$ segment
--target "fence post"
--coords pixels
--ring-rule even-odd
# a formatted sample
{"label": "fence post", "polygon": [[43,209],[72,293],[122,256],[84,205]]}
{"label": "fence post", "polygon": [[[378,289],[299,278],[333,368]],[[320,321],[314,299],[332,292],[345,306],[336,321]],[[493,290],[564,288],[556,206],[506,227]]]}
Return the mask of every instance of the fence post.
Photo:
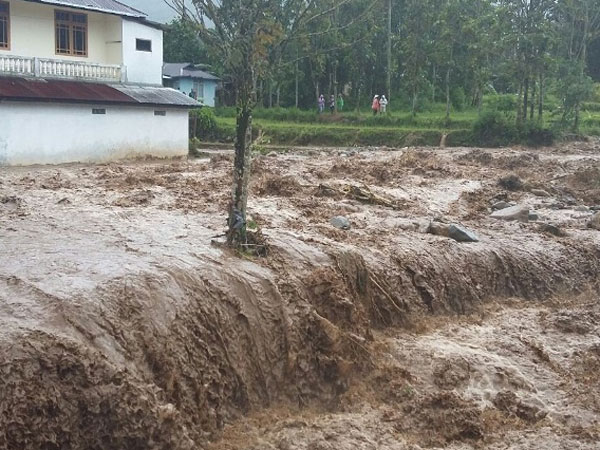
{"label": "fence post", "polygon": [[40,77],[41,75],[41,68],[40,61],[38,57],[34,57],[33,62],[33,73],[35,77]]}

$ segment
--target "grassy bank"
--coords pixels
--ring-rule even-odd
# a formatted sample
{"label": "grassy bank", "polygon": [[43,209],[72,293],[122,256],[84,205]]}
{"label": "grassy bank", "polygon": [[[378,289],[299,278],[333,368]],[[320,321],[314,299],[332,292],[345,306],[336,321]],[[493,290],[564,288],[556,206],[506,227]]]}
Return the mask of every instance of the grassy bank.
{"label": "grassy bank", "polygon": [[[447,140],[461,146],[469,140],[469,130],[456,129],[452,130],[417,127],[363,126],[334,123],[325,124],[319,123],[301,123],[268,121],[257,118],[254,123],[255,134],[261,129],[265,143],[281,145],[349,146],[355,145],[362,146],[383,146],[398,147],[419,145],[428,146],[435,146],[439,145],[443,135],[448,134]],[[219,117],[217,121],[217,137],[221,140],[233,142],[235,134],[235,119]]]}
{"label": "grassy bank", "polygon": [[[438,146],[445,135],[446,146],[482,146],[493,147],[518,144],[533,146],[550,145],[564,133],[554,122],[558,119],[555,111],[549,111],[544,124],[531,123],[517,128],[512,112],[501,109],[491,109],[493,105],[487,105],[481,114],[474,108],[453,112],[450,119],[446,121],[444,108],[438,107],[414,116],[406,111],[392,111],[386,115],[374,116],[368,111],[356,111],[333,114],[284,108],[256,109],[254,113],[254,126],[255,136],[261,131],[266,144],[309,146],[386,146],[393,147],[416,146]],[[233,142],[235,135],[235,108],[219,108],[205,113],[211,116],[207,131],[198,133],[201,139]],[[588,104],[582,114],[581,135],[600,135],[600,104]]]}

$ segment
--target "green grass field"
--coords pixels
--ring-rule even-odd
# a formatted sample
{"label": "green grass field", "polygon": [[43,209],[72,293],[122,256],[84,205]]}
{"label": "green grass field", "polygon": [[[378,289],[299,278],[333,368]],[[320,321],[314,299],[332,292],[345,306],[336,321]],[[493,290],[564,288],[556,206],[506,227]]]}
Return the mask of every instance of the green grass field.
{"label": "green grass field", "polygon": [[[261,130],[266,144],[282,145],[349,146],[380,146],[399,147],[420,145],[425,146],[438,146],[445,134],[447,146],[486,145],[489,141],[473,132],[480,116],[476,108],[470,108],[460,111],[453,111],[448,122],[445,117],[445,105],[438,104],[413,117],[409,111],[392,111],[385,115],[373,116],[369,110],[359,112],[347,111],[332,115],[328,112],[320,115],[315,111],[300,110],[293,108],[256,109],[254,113],[254,129],[256,135]],[[531,145],[537,145],[538,141],[544,145],[561,135],[553,122],[557,120],[558,113],[551,109],[547,111],[544,126],[531,125],[535,129],[515,132],[510,126],[515,120],[510,105],[506,106],[497,102],[485,101],[482,114],[497,110],[508,126],[507,135],[498,139],[490,138],[489,146],[505,145],[522,142]],[[235,135],[235,108],[218,108],[214,111],[216,118],[216,131],[214,135],[218,141],[232,142]],[[600,136],[600,103],[588,103],[582,112],[580,134]],[[495,129],[495,133],[504,133],[502,129]],[[539,141],[541,134],[545,138]]]}

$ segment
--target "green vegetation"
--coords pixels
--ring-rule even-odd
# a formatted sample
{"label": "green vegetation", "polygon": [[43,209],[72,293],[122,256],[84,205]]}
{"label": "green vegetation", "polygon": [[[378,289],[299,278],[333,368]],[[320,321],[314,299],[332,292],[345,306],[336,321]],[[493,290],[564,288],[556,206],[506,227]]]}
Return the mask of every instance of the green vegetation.
{"label": "green vegetation", "polygon": [[[368,110],[332,114],[291,108],[256,108],[253,118],[255,138],[261,130],[263,134],[262,144],[284,145],[363,146],[380,146],[399,147],[419,145],[437,146],[445,134],[447,146],[478,146],[493,147],[520,144],[532,146],[546,146],[561,138],[560,116],[555,109],[555,102],[549,102],[546,109],[546,119],[543,126],[535,122],[519,125],[515,123],[514,111],[517,97],[510,95],[485,96],[481,115],[477,108],[469,107],[455,113],[448,121],[445,116],[445,104],[431,105],[428,110],[414,116],[408,111],[393,111],[385,115],[375,116]],[[235,136],[235,108],[216,108],[209,116],[215,122],[199,138],[205,141],[215,140],[232,143]],[[581,132],[586,135],[600,135],[600,103],[587,102],[582,109]]]}

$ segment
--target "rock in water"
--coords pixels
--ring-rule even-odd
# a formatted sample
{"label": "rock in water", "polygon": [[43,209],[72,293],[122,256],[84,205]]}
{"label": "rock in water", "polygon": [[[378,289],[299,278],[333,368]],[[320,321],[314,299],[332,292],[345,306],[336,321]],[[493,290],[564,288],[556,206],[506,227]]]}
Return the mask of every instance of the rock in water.
{"label": "rock in water", "polygon": [[546,191],[542,189],[530,189],[532,190],[530,192],[534,195],[540,197],[550,197],[550,194]]}
{"label": "rock in water", "polygon": [[529,222],[529,209],[518,205],[515,206],[496,211],[490,215],[492,218],[500,220],[512,221],[516,221]]}
{"label": "rock in water", "polygon": [[348,218],[347,218],[343,216],[335,216],[337,217],[333,217],[330,221],[331,225],[339,229],[345,230],[349,230],[351,228],[351,224]]}
{"label": "rock in water", "polygon": [[568,234],[559,227],[560,226],[549,224],[541,224],[539,227],[539,231],[553,235],[557,237],[566,237]]}
{"label": "rock in water", "polygon": [[448,228],[448,236],[453,239],[459,242],[479,242],[479,238],[474,232],[459,225],[451,224]]}
{"label": "rock in water", "polygon": [[427,230],[427,233],[439,236],[448,237],[449,237],[449,229],[448,225],[434,220],[435,221],[431,222]]}
{"label": "rock in water", "polygon": [[458,242],[479,242],[478,236],[473,232],[461,226],[462,225],[450,224],[450,225],[433,221],[429,226],[427,230],[427,233],[439,236],[448,237]]}
{"label": "rock in water", "polygon": [[511,204],[505,201],[500,201],[495,203],[490,207],[495,211],[505,209],[510,207],[511,205]]}
{"label": "rock in water", "polygon": [[600,212],[598,212],[591,218],[588,224],[588,227],[600,231]]}

